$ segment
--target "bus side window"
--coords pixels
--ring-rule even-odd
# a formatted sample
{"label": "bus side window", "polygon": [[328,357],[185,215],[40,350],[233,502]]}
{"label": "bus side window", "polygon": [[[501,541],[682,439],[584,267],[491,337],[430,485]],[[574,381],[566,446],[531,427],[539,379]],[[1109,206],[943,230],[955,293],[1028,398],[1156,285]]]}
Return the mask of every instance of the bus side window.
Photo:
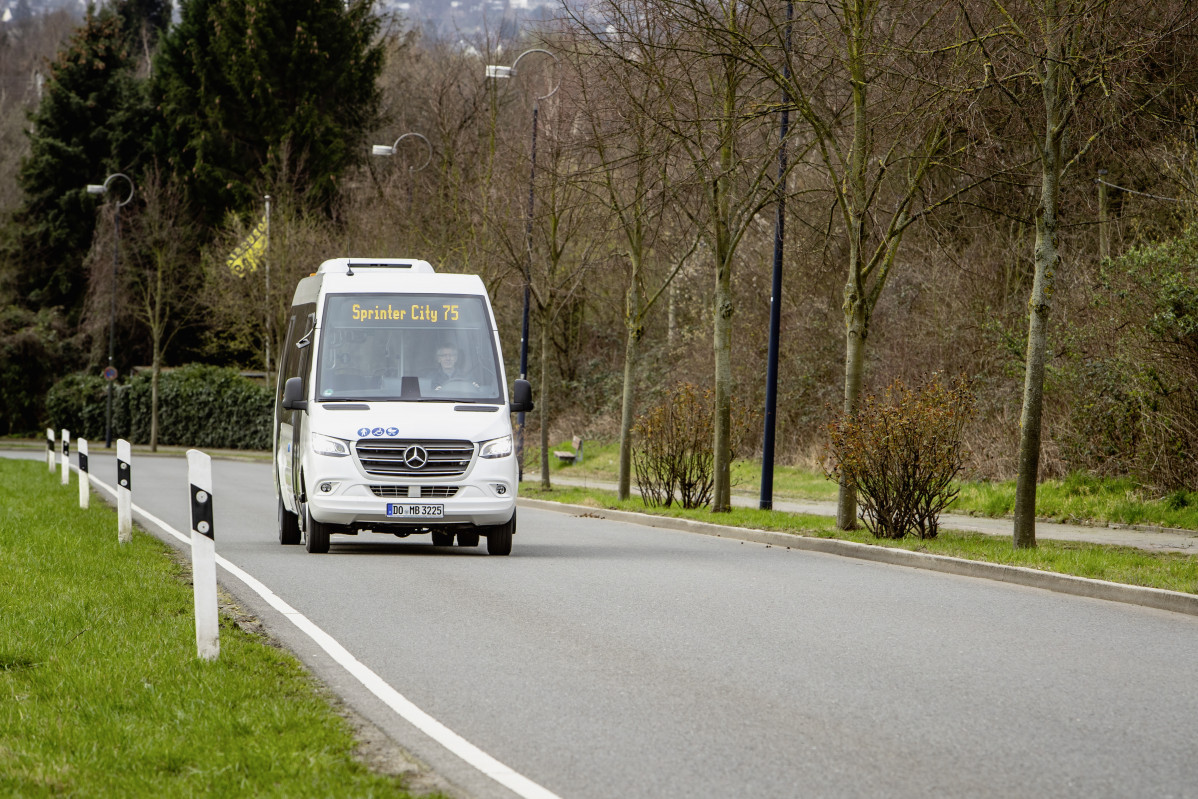
{"label": "bus side window", "polygon": [[[315,312],[308,314],[307,319],[303,326],[303,334],[292,349],[292,354],[296,362],[295,374],[288,376],[302,378],[306,389],[309,375],[312,353],[315,348],[312,333],[315,327]],[[298,347],[299,341],[307,340],[303,347]]]}
{"label": "bus side window", "polygon": [[293,376],[293,369],[297,360],[294,345],[294,331],[296,318],[293,313],[290,318],[282,352],[282,360],[279,366],[280,379],[278,381],[276,403],[281,403],[283,388],[286,379]]}

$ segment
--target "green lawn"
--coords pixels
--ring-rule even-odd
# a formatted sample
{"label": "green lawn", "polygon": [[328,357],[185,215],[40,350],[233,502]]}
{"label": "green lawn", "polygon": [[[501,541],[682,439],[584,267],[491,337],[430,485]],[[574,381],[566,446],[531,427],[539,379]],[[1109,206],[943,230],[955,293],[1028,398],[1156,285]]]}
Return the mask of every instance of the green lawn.
{"label": "green lawn", "polygon": [[64,488],[41,462],[0,459],[0,796],[156,797],[167,796],[408,796],[398,778],[374,774],[352,756],[355,744],[349,724],[333,711],[323,692],[293,657],[222,618],[220,658],[213,663],[196,657],[192,591],[186,574],[165,544],[139,531],[123,548],[117,543],[115,514],[104,502],[93,501],[90,511],[79,511],[77,483]]}
{"label": "green lawn", "polygon": [[706,509],[684,510],[679,507],[647,508],[638,496],[621,502],[614,492],[565,486],[542,492],[536,484],[526,483],[520,487],[521,496],[599,508],[640,512],[739,527],[778,531],[798,535],[838,539],[1031,568],[1115,582],[1198,594],[1198,557],[1177,553],[1153,553],[1131,548],[1072,542],[1039,541],[1035,549],[1014,550],[1010,538],[943,530],[936,539],[922,540],[915,538],[894,541],[875,539],[865,528],[849,532],[836,530],[833,518],[735,507],[728,513],[714,514]]}
{"label": "green lawn", "polygon": [[[1046,480],[1039,485],[1037,496],[1037,517],[1054,520],[1146,525],[1198,530],[1198,492],[1179,491],[1162,497],[1138,486],[1130,478],[1099,478],[1076,472],[1063,480]],[[976,481],[959,483],[960,495],[947,512],[994,517],[1010,516],[1013,512],[1015,484],[1014,480],[1000,482]],[[837,486],[819,471],[779,465],[774,470],[773,494],[776,499],[836,500]],[[566,466],[550,456],[550,476],[578,477],[615,482],[618,470],[618,445],[589,443],[584,446],[584,464]],[[732,467],[733,492],[757,495],[760,489],[761,471],[760,462],[737,460]],[[539,470],[538,450],[530,450],[525,466],[531,471]],[[571,449],[567,443],[560,443],[550,449]]]}

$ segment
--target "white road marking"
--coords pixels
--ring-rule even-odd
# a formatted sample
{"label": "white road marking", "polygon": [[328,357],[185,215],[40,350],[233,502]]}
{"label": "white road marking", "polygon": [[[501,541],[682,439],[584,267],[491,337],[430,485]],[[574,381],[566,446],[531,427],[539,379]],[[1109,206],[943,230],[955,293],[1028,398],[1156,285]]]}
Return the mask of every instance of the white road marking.
{"label": "white road marking", "polygon": [[[279,597],[262,582],[218,554],[215,561],[230,574],[240,580],[288,619],[365,687],[401,717],[476,769],[525,799],[561,799],[557,795],[503,764],[454,732],[421,709],[393,688],[378,675],[358,660],[336,640]],[[143,508],[133,504],[134,511],[187,546],[191,546],[191,539]],[[91,474],[90,482],[102,488],[115,498],[116,490]]]}

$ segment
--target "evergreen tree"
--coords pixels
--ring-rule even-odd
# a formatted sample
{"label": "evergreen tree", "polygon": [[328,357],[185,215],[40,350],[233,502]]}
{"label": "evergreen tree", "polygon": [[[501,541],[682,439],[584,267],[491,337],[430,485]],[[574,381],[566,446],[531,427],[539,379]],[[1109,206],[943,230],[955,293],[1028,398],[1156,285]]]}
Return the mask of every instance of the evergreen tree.
{"label": "evergreen tree", "polygon": [[125,0],[116,5],[115,11],[121,18],[126,31],[136,45],[152,48],[156,43],[159,37],[169,26],[171,20],[172,4],[166,0]]}
{"label": "evergreen tree", "polygon": [[26,198],[16,215],[16,239],[6,258],[11,284],[30,307],[63,305],[72,316],[78,311],[86,285],[82,262],[91,242],[96,212],[95,198],[87,196],[84,184],[102,181],[108,172],[129,168],[136,159],[146,137],[144,108],[140,114],[131,106],[144,105],[133,69],[136,63],[120,17],[108,8],[90,14],[60,52],[52,67],[42,102],[31,115],[30,152],[18,171],[18,182]]}
{"label": "evergreen tree", "polygon": [[244,208],[256,203],[263,185],[285,182],[317,203],[326,203],[334,196],[337,178],[347,167],[362,160],[365,130],[375,121],[380,100],[376,82],[384,59],[372,0],[190,0],[182,4],[181,21],[163,39],[154,72],[154,95],[161,121],[155,137],[154,149],[188,188],[193,207],[209,222],[219,219],[227,210]]}

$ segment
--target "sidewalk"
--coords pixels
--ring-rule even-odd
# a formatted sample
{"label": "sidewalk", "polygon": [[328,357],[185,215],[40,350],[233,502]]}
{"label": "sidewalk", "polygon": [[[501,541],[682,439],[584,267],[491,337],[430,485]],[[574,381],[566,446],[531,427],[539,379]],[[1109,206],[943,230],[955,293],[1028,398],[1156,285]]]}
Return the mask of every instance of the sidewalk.
{"label": "sidewalk", "polygon": [[[1044,540],[1079,541],[1105,545],[1133,547],[1156,552],[1179,552],[1198,556],[1198,531],[1066,524],[1040,520],[1036,524],[1036,538]],[[1011,538],[1013,534],[1013,519],[978,517],[956,514],[941,514],[940,528]],[[829,501],[774,499],[774,510],[822,516],[836,516],[835,502]],[[555,473],[550,479],[557,484],[616,491],[616,483],[587,478],[563,477]],[[731,500],[734,506],[755,508],[759,504],[755,495],[734,494]],[[539,472],[525,472],[525,482],[540,482]]]}

